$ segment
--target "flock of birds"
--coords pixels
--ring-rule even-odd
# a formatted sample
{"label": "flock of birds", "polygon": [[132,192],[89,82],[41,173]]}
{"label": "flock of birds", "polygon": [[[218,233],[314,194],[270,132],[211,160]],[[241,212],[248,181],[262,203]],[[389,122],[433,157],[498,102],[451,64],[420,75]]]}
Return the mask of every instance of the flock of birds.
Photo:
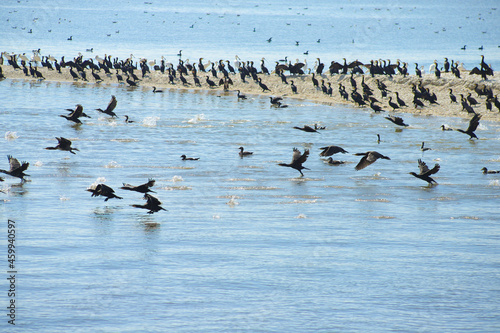
{"label": "flock of birds", "polygon": [[[221,86],[227,91],[233,83],[230,74],[238,74],[230,62],[221,60],[216,63],[203,64],[203,58],[196,64],[192,65],[180,59],[176,69],[162,57],[160,65],[142,58],[136,66],[131,57],[122,61],[106,56],[102,58],[96,56],[97,64],[91,59],[85,60],[80,55],[71,61],[65,61],[63,56],[60,62],[49,56],[39,56],[39,50],[35,50],[34,57],[30,60],[24,55],[10,55],[4,52],[0,58],[0,79],[4,77],[2,68],[4,57],[15,70],[22,70],[26,76],[43,79],[43,74],[37,68],[39,63],[48,70],[52,70],[62,73],[62,69],[67,68],[74,79],[87,81],[85,69],[90,70],[95,82],[102,82],[98,72],[103,71],[108,77],[112,77],[111,70],[117,71],[115,75],[118,82],[123,82],[123,75],[127,76],[126,83],[134,88],[140,80],[134,72],[140,70],[144,79],[152,69],[166,75],[170,84],[181,82],[185,87],[190,85],[186,78],[190,72],[194,85],[202,87],[197,73],[207,74],[205,80],[209,88]],[[329,68],[330,75],[339,74],[350,75],[350,83],[352,90],[348,93],[345,86],[339,83],[339,95],[346,100],[351,99],[357,106],[369,105],[376,113],[384,111],[375,97],[373,89],[366,85],[363,74],[358,93],[358,83],[352,75],[365,73],[361,67],[366,67],[371,77],[386,75],[390,76],[398,74],[407,76],[407,63],[392,65],[383,61],[371,61],[369,65],[356,61],[348,63],[345,58],[343,64],[332,61]],[[271,91],[262,81],[262,77],[271,74],[262,61],[260,71],[255,68],[252,61],[244,62],[237,57],[235,64],[242,83],[251,78],[264,92]],[[156,182],[151,178],[147,183],[137,186],[125,184],[120,189],[143,193],[147,204],[131,206],[148,210],[150,214],[164,210],[159,199],[149,193]],[[462,110],[472,114],[468,129],[455,129],[468,135],[470,139],[477,138],[475,132],[482,116],[472,109],[478,103],[469,92],[467,96],[461,95]],[[284,61],[277,61],[273,72],[280,77],[284,84],[288,84],[285,71],[289,72],[292,77],[304,75],[305,64],[287,62],[286,57]],[[438,104],[436,95],[421,83],[412,85],[414,107],[423,107],[423,99],[431,104]],[[302,170],[310,170],[303,166],[309,156],[309,150],[305,149],[303,153],[294,147],[291,163],[279,163],[278,165],[295,169],[303,176]],[[331,84],[322,79],[320,85],[316,75],[322,76],[325,68],[318,57],[317,65],[314,69],[311,78],[313,88],[332,96]],[[29,162],[21,162],[8,155],[10,169],[0,171],[13,177],[18,177],[24,182]],[[420,158],[418,161],[419,173],[409,172],[413,176],[433,185],[438,183],[431,177],[441,169],[438,163],[431,170]],[[391,160],[376,150],[353,154],[361,157],[354,170],[364,169],[379,159]],[[478,95],[486,97],[487,109],[491,110],[493,104],[500,112],[500,103],[486,83],[481,89],[476,83],[474,90]],[[105,197],[105,201],[113,198],[121,199],[112,188],[104,184],[100,183],[87,189],[92,195]],[[345,162],[334,160],[331,156],[338,153],[348,153],[343,148],[336,146],[326,146],[321,148],[320,156],[329,158],[326,162],[334,166]],[[78,125],[82,124],[81,117],[91,117],[83,112],[83,106],[79,104],[73,109],[65,109],[71,113],[59,116]],[[71,141],[63,137],[56,137],[58,144],[45,149],[67,151],[73,154],[79,149],[72,147]],[[485,63],[483,55],[480,65],[469,73],[481,75],[485,79],[494,73],[491,67]],[[119,117],[114,111],[117,105],[117,98],[111,95],[111,100],[105,109],[95,110],[112,117]],[[407,105],[395,91],[394,102],[390,95],[388,104],[393,111]],[[445,57],[444,72],[451,70],[455,76],[460,77],[457,63],[449,64]],[[293,127],[304,132],[318,133],[326,127],[312,126]],[[408,126],[401,117],[389,115],[385,118],[395,124],[404,127]],[[284,108],[283,98],[270,96],[271,107]],[[384,99],[390,92],[381,80],[376,79],[378,89]],[[241,158],[254,154],[239,147]],[[432,68],[439,79],[441,71],[435,61]],[[292,80],[289,85],[293,94],[297,94],[297,88]],[[457,99],[450,88],[450,103],[457,103]],[[200,159],[181,155],[181,159],[195,161]],[[500,172],[483,168],[483,173],[488,174]],[[238,100],[247,98],[236,89]],[[417,64],[415,64],[416,75],[422,77]],[[430,150],[422,142],[421,151]],[[220,79],[217,85],[209,76]],[[125,115],[125,122],[129,123],[134,122]],[[153,93],[163,92],[153,86]],[[452,130],[442,125],[442,130]]]}

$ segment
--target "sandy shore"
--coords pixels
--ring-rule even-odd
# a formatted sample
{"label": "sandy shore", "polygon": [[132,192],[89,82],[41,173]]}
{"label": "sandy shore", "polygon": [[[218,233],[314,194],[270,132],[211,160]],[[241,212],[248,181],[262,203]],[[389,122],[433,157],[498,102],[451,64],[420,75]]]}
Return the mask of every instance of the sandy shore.
{"label": "sandy shore", "polygon": [[[377,75],[373,78],[367,74],[363,75],[359,74],[354,75],[358,88],[358,92],[362,92],[361,87],[362,76],[364,76],[364,81],[373,91],[373,97],[380,101],[381,109],[392,113],[392,108],[388,105],[390,96],[395,103],[395,92],[399,92],[399,96],[408,106],[394,110],[399,112],[429,115],[450,116],[468,118],[472,117],[466,111],[462,111],[462,106],[460,102],[460,94],[466,96],[469,92],[480,103],[473,108],[475,112],[481,114],[483,120],[500,121],[500,112],[493,104],[491,112],[486,109],[486,97],[478,95],[473,89],[477,83],[481,89],[484,85],[492,90],[495,96],[500,89],[500,73],[489,77],[486,81],[477,75],[470,75],[467,71],[462,71],[461,78],[457,78],[451,73],[442,73],[439,79],[433,74],[424,74],[422,78],[413,75],[405,76],[395,74],[392,78],[386,75]],[[322,79],[327,87],[329,82],[333,90],[332,96],[324,94],[321,89],[313,86],[311,74],[301,75],[286,75],[288,84],[283,83],[281,78],[274,74],[258,74],[262,81],[271,91],[263,92],[258,83],[248,77],[243,83],[239,74],[229,74],[234,84],[229,86],[228,94],[236,90],[240,90],[242,94],[260,94],[272,96],[282,96],[286,105],[286,98],[299,98],[329,104],[347,104],[358,108],[349,95],[349,101],[345,101],[339,93],[339,83],[345,86],[347,93],[351,93],[350,75],[333,75],[328,74],[316,75],[320,86]],[[217,84],[222,76],[219,72],[218,78],[212,77],[211,73],[198,72],[198,77],[201,83],[201,87],[196,87],[191,74],[185,77],[189,85],[184,85],[177,76],[173,84],[168,83],[168,75],[152,69],[143,79],[140,70],[135,70],[136,75],[141,79],[137,82],[138,86],[147,87],[155,86],[159,89],[197,89],[224,90],[223,85],[211,89],[205,80],[207,76]],[[81,82],[100,85],[117,84],[116,70],[112,70],[110,75],[101,70],[98,74],[103,81],[97,82],[92,75],[90,70],[86,70],[87,82],[80,79],[74,80],[70,74],[68,67],[60,69],[62,73],[42,67],[36,67],[42,74],[46,81],[71,82]],[[436,93],[438,105],[424,102],[425,106],[416,108],[412,105],[413,95],[410,84],[418,85],[420,81],[432,93]],[[10,66],[3,64],[2,68],[4,76],[9,79],[16,79],[37,80],[30,76],[25,76],[22,70],[15,70]],[[382,97],[376,83],[377,79],[384,83],[389,91],[386,97]],[[457,97],[458,103],[451,103],[449,95],[449,89],[453,89],[453,94]],[[297,88],[297,94],[292,93],[290,85],[292,79]],[[374,112],[368,105],[363,107],[368,112]]]}

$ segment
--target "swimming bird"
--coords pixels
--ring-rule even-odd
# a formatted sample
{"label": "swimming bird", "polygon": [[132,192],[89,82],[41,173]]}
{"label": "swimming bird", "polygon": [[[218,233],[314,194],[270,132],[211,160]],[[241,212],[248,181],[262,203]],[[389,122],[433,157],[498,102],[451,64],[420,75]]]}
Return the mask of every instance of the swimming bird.
{"label": "swimming bird", "polygon": [[113,111],[115,108],[117,104],[117,101],[115,96],[113,95],[112,94],[111,99],[106,109],[105,110],[99,109],[101,108],[95,109],[98,111],[109,115],[113,117],[117,117],[117,116]]}
{"label": "swimming bird", "polygon": [[167,210],[160,206],[162,203],[155,197],[146,193],[143,198],[148,201],[143,205],[139,205],[135,204],[131,207],[146,209],[148,210],[147,214],[152,214],[161,210]]}
{"label": "swimming bird", "polygon": [[332,156],[331,158],[330,156],[326,161],[327,164],[332,165],[340,165],[346,163],[343,161],[337,160],[333,160]]}
{"label": "swimming bird", "polygon": [[153,88],[153,93],[163,93],[163,90],[158,90],[155,86],[151,87]]}
{"label": "swimming bird", "polygon": [[125,123],[133,123],[136,121],[130,120],[128,115],[123,116],[125,117]]}
{"label": "swimming bird", "polygon": [[443,130],[441,131],[451,131],[454,129],[447,127],[443,124],[444,125],[442,125],[439,127]]}
{"label": "swimming bird", "polygon": [[181,155],[182,160],[199,160],[199,158],[186,157],[186,155],[182,154],[184,155]]}
{"label": "swimming bird", "polygon": [[270,96],[270,102],[272,106],[275,105],[273,106],[278,106],[282,103],[280,101],[284,99],[281,97],[274,97]]}
{"label": "swimming bird", "polygon": [[24,171],[26,171],[29,166],[29,162],[24,162],[20,163],[17,159],[12,157],[11,155],[7,155],[9,162],[10,167],[9,171],[1,169],[0,168],[0,172],[10,175],[10,176],[20,178],[23,182],[25,181],[24,177],[29,175],[24,173]]}
{"label": "swimming bird", "polygon": [[429,176],[435,174],[440,170],[440,165],[436,163],[435,166],[431,169],[428,168],[425,162],[423,162],[420,158],[418,161],[419,170],[420,170],[418,174],[414,172],[412,172],[408,173],[412,175],[415,177],[423,180],[427,182],[431,185],[434,184],[432,183],[437,184],[437,183],[434,179]]}
{"label": "swimming bird", "polygon": [[235,90],[237,91],[237,95],[238,99],[247,99],[246,95],[240,93],[240,90]]}
{"label": "swimming bird", "polygon": [[348,153],[347,151],[340,147],[338,146],[333,145],[324,147],[319,148],[323,151],[320,154],[320,156],[324,156],[325,157],[333,155],[337,153],[344,153],[342,154]]}
{"label": "swimming bird", "polygon": [[100,183],[94,188],[89,188],[86,190],[92,193],[91,197],[99,196],[103,196],[107,198],[103,201],[107,201],[112,198],[123,199],[122,197],[117,196],[112,188],[104,184]]}
{"label": "swimming bird", "polygon": [[406,127],[410,125],[404,123],[404,121],[401,117],[393,116],[389,116],[384,118],[392,122],[397,125]]}
{"label": "swimming bird", "polygon": [[141,193],[153,192],[154,193],[155,192],[149,189],[153,186],[154,186],[155,182],[155,180],[153,179],[148,179],[148,182],[140,185],[138,186],[134,186],[129,184],[123,183],[123,186],[120,188],[124,190],[135,191]]}
{"label": "swimming bird", "polygon": [[315,129],[307,125],[304,125],[302,128],[300,127],[295,126],[292,128],[300,130],[307,132],[312,132],[321,133],[319,132]]}
{"label": "swimming bird", "polygon": [[307,160],[309,154],[309,150],[305,149],[303,155],[297,148],[293,148],[293,153],[292,162],[288,164],[286,163],[280,163],[277,165],[288,167],[298,170],[303,177],[302,169],[310,170],[309,169],[305,167],[304,168],[302,164]]}
{"label": "swimming bird", "polygon": [[461,129],[455,129],[458,131],[465,134],[467,134],[471,137],[469,139],[477,138],[476,134],[474,132],[477,128],[479,124],[479,121],[481,117],[481,115],[477,114],[475,114],[470,121],[469,124],[468,128],[465,131]]}
{"label": "swimming bird", "polygon": [[422,142],[420,150],[424,152],[429,150],[433,150],[431,148],[425,147],[424,148],[425,143],[423,142]]}
{"label": "swimming bird", "polygon": [[80,151],[76,148],[72,148],[71,146],[72,142],[69,140],[63,137],[56,137],[57,141],[58,139],[58,144],[54,147],[47,147],[44,149],[51,150],[59,150],[68,151],[73,154],[77,154],[73,150]]}
{"label": "swimming bird", "polygon": [[239,151],[239,156],[241,157],[248,156],[253,154],[253,152],[246,151],[245,152],[243,147],[239,147],[240,153]]}
{"label": "swimming bird", "polygon": [[83,106],[79,104],[77,104],[75,110],[69,115],[60,115],[60,117],[62,117],[66,119],[74,122],[78,124],[79,124],[83,123],[78,119],[83,116]]}
{"label": "swimming bird", "polygon": [[367,151],[369,152],[361,153],[357,153],[353,155],[359,156],[363,156],[359,162],[355,167],[355,170],[360,170],[365,168],[373,163],[378,159],[380,158],[388,160],[390,160],[390,158],[379,153],[375,151]]}
{"label": "swimming bird", "polygon": [[500,171],[494,170],[489,170],[485,167],[484,166],[481,170],[483,171],[483,174],[496,174],[500,173]]}

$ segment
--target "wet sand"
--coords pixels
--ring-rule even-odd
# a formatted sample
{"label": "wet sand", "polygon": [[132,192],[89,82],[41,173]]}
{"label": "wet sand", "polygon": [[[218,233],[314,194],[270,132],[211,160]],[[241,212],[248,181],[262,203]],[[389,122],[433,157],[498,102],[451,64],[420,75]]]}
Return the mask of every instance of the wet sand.
{"label": "wet sand", "polygon": [[[451,73],[441,73],[441,78],[436,78],[435,74],[425,74],[420,78],[414,74],[404,77],[398,74],[391,77],[384,75],[377,75],[373,78],[368,74],[356,74],[352,77],[357,81],[358,92],[362,93],[361,82],[364,75],[364,81],[373,91],[373,97],[380,101],[380,105],[386,113],[411,113],[415,114],[471,118],[470,114],[463,110],[460,101],[460,93],[465,96],[469,93],[480,103],[473,107],[475,112],[481,114],[483,120],[500,121],[500,112],[493,104],[491,112],[486,109],[486,96],[479,96],[474,90],[476,83],[481,88],[485,86],[492,89],[495,96],[500,89],[500,73],[493,76],[488,76],[488,80],[482,80],[479,75],[470,75],[468,71],[461,71],[461,78],[457,78]],[[332,75],[328,74],[316,75],[320,86],[323,79],[326,86],[330,83],[333,91],[332,96],[324,94],[321,89],[313,86],[311,74],[299,75],[286,75],[288,84],[283,83],[281,78],[275,74],[257,74],[262,81],[271,91],[264,92],[252,78],[247,77],[243,83],[239,74],[228,74],[233,83],[225,92],[222,85],[211,89],[206,81],[206,77],[218,84],[222,74],[218,72],[218,78],[212,77],[210,72],[197,72],[202,87],[195,86],[192,75],[186,76],[187,84],[182,84],[177,74],[173,84],[168,82],[168,75],[152,69],[143,79],[140,70],[133,71],[140,79],[137,83],[139,89],[146,86],[152,89],[153,85],[160,89],[199,89],[219,91],[225,94],[233,94],[236,98],[236,90],[240,90],[242,94],[255,94],[284,97],[283,104],[286,104],[286,98],[296,98],[329,104],[347,104],[353,107],[366,109],[367,112],[374,112],[368,105],[361,107],[355,105],[350,96],[348,101],[344,100],[339,93],[339,82],[343,85],[349,94],[352,90],[350,75],[336,74]],[[98,74],[103,81],[97,82],[92,75],[89,69],[85,70],[88,81],[74,80],[70,74],[69,67],[61,68],[62,73],[42,67],[37,67],[47,81],[70,82],[77,82],[102,85],[116,84],[129,85],[117,82],[116,70],[111,70],[111,74],[106,74],[101,70]],[[412,84],[418,85],[420,81],[432,93],[436,93],[438,105],[424,101],[425,106],[416,108],[412,103],[413,95],[411,88]],[[16,79],[37,80],[30,76],[25,76],[22,70],[16,70],[4,63],[2,67],[4,76],[9,79]],[[389,104],[389,96],[395,102],[395,92],[399,92],[399,96],[408,107],[402,107],[393,111]],[[377,78],[387,86],[388,93],[386,97],[382,97],[376,82]],[[448,89],[452,89],[459,103],[451,103]],[[297,88],[297,94],[292,93],[290,85],[292,79]]]}

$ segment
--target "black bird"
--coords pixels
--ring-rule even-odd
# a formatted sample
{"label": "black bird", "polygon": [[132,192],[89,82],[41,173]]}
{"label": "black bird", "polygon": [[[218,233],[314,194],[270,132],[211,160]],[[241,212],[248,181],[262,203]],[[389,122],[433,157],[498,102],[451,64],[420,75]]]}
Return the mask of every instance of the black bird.
{"label": "black bird", "polygon": [[400,107],[405,107],[407,106],[405,102],[399,97],[399,93],[397,92],[395,92],[396,98],[396,100]]}
{"label": "black bird", "polygon": [[206,76],[206,82],[209,86],[210,88],[217,87],[217,85],[213,82],[215,81],[210,80],[209,76]]}
{"label": "black bird", "polygon": [[78,119],[83,116],[83,106],[79,104],[77,104],[75,110],[69,115],[60,115],[60,117],[62,117],[66,119],[74,122],[78,124],[81,124],[81,121]]}
{"label": "black bird", "polygon": [[247,99],[246,95],[240,93],[240,90],[237,90],[237,95],[238,99]]}
{"label": "black bird", "polygon": [[259,78],[258,83],[260,87],[263,91],[263,92],[267,91],[271,91],[270,90],[263,82],[262,84],[262,80],[263,79]]}
{"label": "black bird", "polygon": [[370,108],[376,112],[385,112],[380,106],[376,104],[372,101],[371,100],[370,107]]}
{"label": "black bird", "polygon": [[294,84],[293,79],[291,82],[290,88],[291,86],[291,89],[294,94],[297,94],[297,88]]}
{"label": "black bird", "polygon": [[452,89],[449,89],[449,94],[451,102],[452,103],[457,103],[457,101],[456,97],[453,93]]}
{"label": "black bird", "polygon": [[53,150],[59,150],[68,151],[73,154],[77,154],[73,150],[80,151],[76,148],[72,148],[71,146],[72,142],[69,140],[63,137],[56,137],[57,141],[58,139],[58,144],[54,147],[47,147],[44,149]]}
{"label": "black bird", "polygon": [[128,115],[123,116],[125,117],[125,122],[128,123],[133,123],[136,121],[130,120]]}
{"label": "black bird", "polygon": [[106,109],[105,110],[99,109],[101,108],[95,109],[98,111],[109,115],[113,117],[117,117],[117,116],[113,111],[115,108],[117,104],[117,101],[114,95],[113,96],[112,94],[111,99]]}
{"label": "black bird", "polygon": [[373,163],[378,159],[380,158],[390,160],[390,158],[379,153],[375,151],[369,151],[365,153],[357,153],[353,155],[359,156],[363,156],[359,162],[355,167],[355,170],[360,170],[365,168]]}
{"label": "black bird", "polygon": [[155,197],[146,193],[143,198],[148,201],[143,205],[139,205],[135,204],[131,207],[146,209],[148,210],[147,214],[152,214],[161,210],[167,210],[162,207],[161,206],[162,203]]}
{"label": "black bird", "polygon": [[432,150],[431,148],[425,147],[424,148],[425,143],[423,142],[422,142],[420,150],[423,152],[430,150]]}
{"label": "black bird", "polygon": [[163,90],[158,90],[155,86],[151,87],[153,88],[153,93],[163,93]]}
{"label": "black bird", "polygon": [[441,131],[451,131],[454,129],[447,127],[443,124],[444,125],[442,125],[439,127],[443,130]]}
{"label": "black bird", "polygon": [[155,180],[153,179],[149,179],[147,183],[142,184],[138,186],[134,186],[129,184],[123,183],[123,186],[120,188],[124,190],[135,191],[141,193],[153,192],[154,193],[155,192],[149,189],[153,186],[154,186],[155,182]]}
{"label": "black bird", "polygon": [[304,125],[302,128],[300,127],[295,126],[292,128],[300,130],[307,132],[312,132],[321,133],[319,132],[315,129],[307,125]]}
{"label": "black bird", "polygon": [[474,132],[477,128],[479,124],[479,121],[481,117],[481,115],[477,114],[475,114],[470,121],[467,130],[457,129],[456,130],[462,133],[468,134],[470,137],[469,139],[477,138],[477,137]]}
{"label": "black bird", "polygon": [[473,106],[479,104],[476,99],[471,96],[471,93],[468,93],[468,94],[467,98],[466,98],[470,105]]}
{"label": "black bird", "polygon": [[309,170],[309,169],[302,166],[302,165],[307,159],[309,154],[309,150],[307,149],[306,148],[303,154],[296,148],[293,148],[293,153],[292,162],[288,164],[284,163],[280,163],[277,165],[283,166],[290,167],[299,171],[302,176],[303,176],[302,170],[304,169]]}
{"label": "black bird", "polygon": [[248,156],[253,154],[253,152],[246,151],[245,152],[243,147],[239,147],[240,153],[239,151],[239,156],[241,157]]}
{"label": "black bird", "polygon": [[494,170],[489,170],[485,167],[484,166],[481,170],[483,171],[483,174],[496,174],[500,173],[500,171]]}
{"label": "black bird", "polygon": [[112,198],[123,199],[122,197],[117,196],[112,188],[104,184],[100,183],[94,188],[89,188],[86,190],[92,193],[91,197],[99,196],[103,196],[107,198],[103,201],[107,201]]}
{"label": "black bird", "polygon": [[396,111],[394,110],[399,108],[399,105],[393,102],[392,101],[392,97],[389,97],[389,101],[388,103],[389,105],[392,109],[392,111]]}
{"label": "black bird", "polygon": [[339,146],[332,145],[330,146],[323,147],[319,148],[323,151],[320,154],[320,156],[324,156],[325,157],[333,155],[337,153],[349,153]]}
{"label": "black bird", "polygon": [[199,158],[186,157],[186,155],[181,155],[181,159],[184,160],[199,160]]}
{"label": "black bird", "polygon": [[270,101],[271,105],[278,106],[282,103],[279,101],[283,100],[282,97],[274,97],[270,96]]}
{"label": "black bird", "polygon": [[334,158],[330,157],[325,161],[330,165],[340,165],[346,163],[343,161],[338,160],[334,160],[332,159]]}
{"label": "black bird", "polygon": [[0,168],[0,172],[10,175],[10,176],[19,178],[23,181],[25,181],[24,177],[29,175],[24,173],[24,171],[26,171],[29,166],[29,162],[24,162],[20,163],[17,159],[12,157],[11,155],[7,155],[9,162],[10,167],[9,171],[1,169]]}
{"label": "black bird", "polygon": [[127,84],[130,84],[128,85],[134,87],[137,86],[137,83],[129,78],[131,77],[127,75],[127,79],[126,80]]}
{"label": "black bird", "polygon": [[401,117],[393,116],[389,116],[384,118],[392,122],[397,125],[406,127],[410,125],[404,123],[404,121]]}
{"label": "black bird", "polygon": [[419,170],[420,170],[418,174],[414,172],[412,172],[408,173],[412,175],[415,177],[423,180],[427,182],[431,185],[434,184],[432,183],[437,184],[437,183],[434,179],[429,176],[435,174],[440,170],[440,166],[439,164],[435,164],[435,166],[431,169],[428,168],[425,162],[424,162],[420,159],[418,160]]}

